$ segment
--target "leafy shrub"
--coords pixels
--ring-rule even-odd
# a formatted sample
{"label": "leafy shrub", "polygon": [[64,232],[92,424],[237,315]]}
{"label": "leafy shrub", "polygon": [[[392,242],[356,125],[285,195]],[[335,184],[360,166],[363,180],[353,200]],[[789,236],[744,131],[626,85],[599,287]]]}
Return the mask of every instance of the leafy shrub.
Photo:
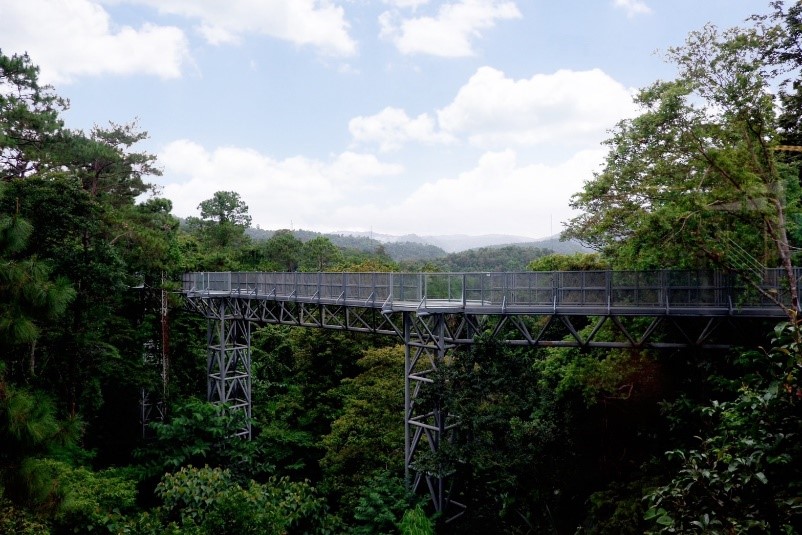
{"label": "leafy shrub", "polygon": [[770,354],[773,358],[773,368],[768,368],[763,376],[752,376],[753,385],[745,385],[736,399],[724,402],[714,402],[702,411],[710,425],[710,430],[696,448],[670,450],[666,455],[678,465],[670,482],[649,492],[645,498],[649,506],[644,518],[652,524],[652,533],[694,532],[699,533],[796,533],[802,525],[802,447],[798,439],[802,430],[796,384],[796,371],[800,363],[799,325],[783,322],[775,331],[775,347]]}
{"label": "leafy shrub", "polygon": [[189,466],[171,474],[166,474],[155,491],[164,503],[165,520],[175,522],[184,530],[218,534],[283,534],[292,528],[300,531],[324,533],[328,530],[327,506],[308,483],[291,482],[286,478],[271,478],[265,486],[252,481],[244,487],[237,483],[229,470],[217,468],[197,468]]}
{"label": "leafy shrub", "polygon": [[400,526],[400,530],[403,535],[434,535],[434,528],[432,522],[425,514],[421,507],[418,504],[414,509],[410,509],[405,512]]}

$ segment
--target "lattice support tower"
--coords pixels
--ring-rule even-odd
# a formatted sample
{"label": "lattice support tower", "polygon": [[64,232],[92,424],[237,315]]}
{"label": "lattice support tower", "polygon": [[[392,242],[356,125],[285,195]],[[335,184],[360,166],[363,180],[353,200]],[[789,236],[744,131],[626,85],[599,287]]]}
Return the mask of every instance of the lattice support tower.
{"label": "lattice support tower", "polygon": [[[161,388],[159,392],[155,393],[144,387],[140,388],[140,397],[139,402],[141,434],[143,438],[147,438],[149,425],[153,420],[164,421],[166,416],[169,376],[169,305],[168,294],[166,290],[167,282],[167,274],[162,270],[161,277],[161,283],[158,289],[159,297],[159,309],[158,336],[146,342],[143,349],[143,364],[149,368],[160,367]],[[147,307],[149,288],[143,283],[140,289],[146,290],[145,301]]]}
{"label": "lattice support tower", "polygon": [[251,395],[251,323],[241,311],[241,300],[234,298],[220,298],[211,300],[205,309],[207,320],[207,401],[225,406],[228,410],[241,411],[244,415],[243,426],[235,435],[250,439],[251,435],[252,400]]}
{"label": "lattice support tower", "polygon": [[[430,399],[428,404],[419,403],[419,398],[435,382],[432,376],[444,363],[448,353],[455,345],[447,343],[446,314],[421,315],[405,312],[403,316],[403,335],[405,347],[405,478],[408,488],[414,493],[418,493],[425,482],[435,509],[449,522],[465,513],[466,506],[454,499],[455,487],[454,470],[444,465],[437,456],[442,444],[451,439],[459,421],[438,398]],[[431,460],[418,466],[419,461],[425,457],[427,448]]]}
{"label": "lattice support tower", "polygon": [[[140,390],[140,397],[139,402],[141,434],[143,438],[148,437],[149,424],[153,421],[164,421],[165,415],[166,405],[164,401],[164,391],[159,395],[155,395],[143,386]],[[154,343],[150,341],[145,344],[143,355],[143,363],[148,367],[152,367],[156,365],[159,360],[159,353]]]}

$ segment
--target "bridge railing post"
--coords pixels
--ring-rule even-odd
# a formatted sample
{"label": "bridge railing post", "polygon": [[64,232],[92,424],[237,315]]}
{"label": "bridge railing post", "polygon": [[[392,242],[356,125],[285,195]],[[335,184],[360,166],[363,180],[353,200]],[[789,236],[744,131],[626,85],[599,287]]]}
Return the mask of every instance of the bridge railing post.
{"label": "bridge railing post", "polygon": [[560,303],[560,288],[563,286],[562,281],[562,272],[554,272],[552,283],[552,299],[554,306],[555,312],[557,307]]}

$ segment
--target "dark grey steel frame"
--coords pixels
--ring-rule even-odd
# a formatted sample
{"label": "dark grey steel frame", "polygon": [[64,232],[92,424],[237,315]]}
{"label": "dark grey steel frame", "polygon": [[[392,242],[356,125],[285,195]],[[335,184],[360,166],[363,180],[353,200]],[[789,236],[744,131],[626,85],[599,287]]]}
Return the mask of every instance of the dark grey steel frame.
{"label": "dark grey steel frame", "polygon": [[[426,444],[434,454],[457,426],[458,418],[442,406],[423,410],[416,401],[452,348],[473,343],[475,333],[491,329],[492,335],[512,345],[623,348],[727,348],[728,340],[717,340],[714,335],[728,325],[736,331],[745,320],[786,318],[782,303],[790,303],[782,270],[766,270],[761,281],[745,281],[734,275],[707,271],[467,273],[189,273],[184,276],[183,291],[189,305],[208,319],[207,399],[245,412],[248,424],[238,434],[251,437],[251,322],[353,331],[401,337],[405,347],[405,478],[410,489],[417,493],[425,482],[435,510],[451,521],[463,513],[466,506],[454,499],[452,474],[441,470],[419,471],[415,465]],[[608,321],[622,336],[620,341],[596,340],[596,336]],[[625,326],[627,317],[650,317],[647,327],[635,333]],[[582,337],[576,319],[597,318],[590,334]],[[802,273],[796,269],[797,281]],[[545,321],[529,321],[545,317]]]}

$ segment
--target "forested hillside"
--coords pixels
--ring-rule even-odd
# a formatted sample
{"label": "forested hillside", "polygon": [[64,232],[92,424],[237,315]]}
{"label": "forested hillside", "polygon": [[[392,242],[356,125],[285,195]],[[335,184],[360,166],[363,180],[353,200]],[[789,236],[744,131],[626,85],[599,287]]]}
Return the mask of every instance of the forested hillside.
{"label": "forested hillside", "polygon": [[482,271],[491,272],[502,272],[525,271],[528,264],[539,257],[550,254],[550,250],[534,247],[524,247],[516,245],[510,245],[501,247],[487,247],[472,249],[458,253],[452,253],[441,259],[437,260],[435,264],[443,271],[458,272]]}
{"label": "forested hillside", "polygon": [[[475,346],[453,350],[433,376],[434,402],[459,414],[459,432],[438,450],[437,461],[457,475],[467,513],[451,525],[434,515],[425,496],[409,496],[404,483],[404,348],[396,338],[278,326],[255,326],[252,339],[253,439],[234,438],[241,417],[206,403],[206,321],[186,309],[176,287],[186,271],[398,271],[408,245],[340,242],[335,237],[278,230],[261,240],[251,239],[247,200],[234,191],[217,191],[182,225],[149,181],[160,172],[155,156],[139,150],[146,125],[109,123],[83,133],[63,123],[67,104],[52,87],[41,85],[30,57],[0,54],[0,533],[519,533],[796,533],[802,531],[802,339],[797,302],[785,302],[788,320],[778,325],[756,323],[747,347],[737,350],[634,350],[551,347],[537,349],[499,344],[492,332],[478,333]],[[667,55],[678,74],[637,92],[640,113],[612,130],[604,166],[572,200],[582,214],[571,221],[565,234],[599,250],[597,255],[555,256],[540,248],[487,248],[441,258],[430,248],[427,269],[454,270],[719,268],[758,278],[763,267],[785,268],[791,295],[798,291],[793,273],[802,245],[802,105],[802,6],[781,4],[737,30],[700,29]],[[591,318],[580,329],[612,343],[621,334]],[[140,422],[142,402],[153,411],[147,426]]]}
{"label": "forested hillside", "polygon": [[373,253],[384,255],[397,262],[436,260],[446,256],[446,252],[436,246],[408,241],[394,241],[385,243],[370,237],[320,233],[302,230],[292,230],[268,231],[260,229],[247,228],[245,233],[257,242],[269,240],[278,232],[289,232],[300,241],[305,242],[318,237],[326,238],[334,245],[343,250],[346,254],[350,250],[356,253]]}

